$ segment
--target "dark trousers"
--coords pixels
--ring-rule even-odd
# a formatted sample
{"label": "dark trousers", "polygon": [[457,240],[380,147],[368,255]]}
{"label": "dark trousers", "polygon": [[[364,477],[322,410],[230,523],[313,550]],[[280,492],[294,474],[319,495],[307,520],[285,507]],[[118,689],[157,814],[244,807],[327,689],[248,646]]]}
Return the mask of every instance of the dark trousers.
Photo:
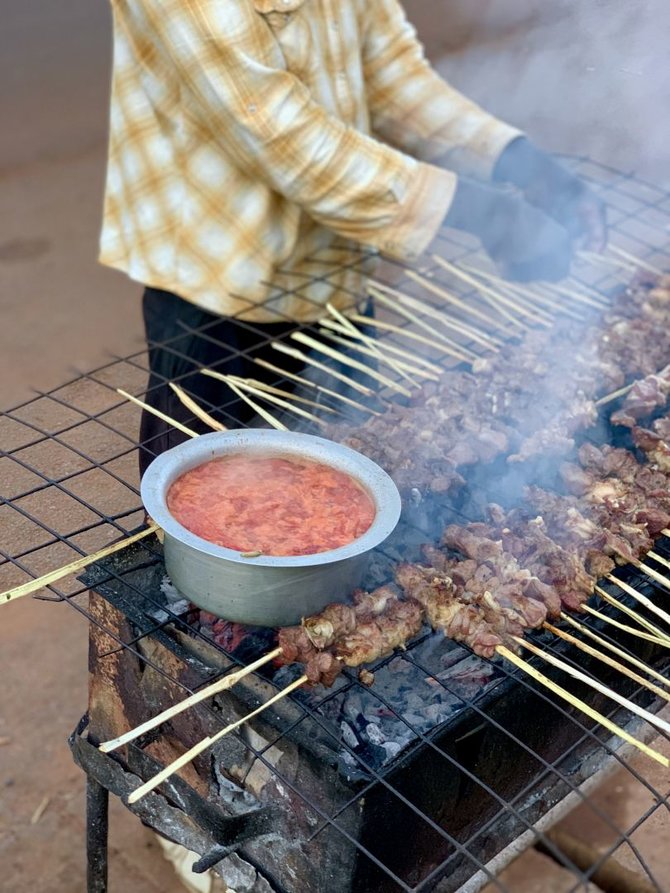
{"label": "dark trousers", "polygon": [[[143,298],[143,315],[149,355],[149,378],[145,402],[199,433],[208,433],[211,429],[193,417],[192,412],[184,406],[169,386],[171,381],[178,385],[204,409],[227,427],[242,427],[254,416],[253,410],[221,381],[200,373],[200,369],[207,368],[227,374],[254,378],[274,383],[280,378],[254,363],[252,357],[260,357],[293,373],[302,372],[302,363],[289,357],[278,353],[270,347],[270,341],[284,337],[296,327],[294,323],[251,324],[213,315],[169,292],[146,287]],[[147,411],[143,411],[141,420],[139,461],[141,476],[155,456],[188,439],[187,435]]]}
{"label": "dark trousers", "polygon": [[[143,313],[149,358],[149,379],[144,402],[199,433],[209,433],[211,429],[184,406],[168,384],[173,381],[212,416],[229,428],[246,426],[255,414],[248,404],[236,397],[226,384],[199,371],[204,368],[242,377],[254,378],[292,391],[293,382],[256,364],[253,358],[261,358],[291,373],[308,375],[301,361],[276,351],[271,346],[271,341],[283,339],[298,327],[296,323],[253,324],[211,314],[170,292],[146,287],[143,298]],[[147,411],[143,411],[141,419],[139,461],[141,476],[156,456],[188,439],[187,435]],[[318,361],[374,388],[376,383],[368,376],[318,354]],[[358,400],[361,396],[328,375],[323,384]],[[365,316],[374,317],[374,303],[370,299],[362,310]],[[362,331],[374,338],[374,328],[362,326]],[[296,344],[306,354],[310,350]],[[378,364],[366,360],[373,369]],[[351,352],[338,346],[344,354]]]}

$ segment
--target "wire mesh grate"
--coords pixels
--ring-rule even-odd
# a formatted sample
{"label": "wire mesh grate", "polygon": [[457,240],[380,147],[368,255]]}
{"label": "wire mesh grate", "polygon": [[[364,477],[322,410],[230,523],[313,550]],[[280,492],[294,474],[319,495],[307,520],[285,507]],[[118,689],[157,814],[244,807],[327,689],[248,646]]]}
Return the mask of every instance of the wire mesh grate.
{"label": "wire mesh grate", "polygon": [[[508,665],[472,657],[465,647],[443,640],[439,651],[455,663],[475,662],[487,681],[482,691],[471,691],[437,668],[421,649],[436,638],[431,634],[413,642],[406,652],[392,655],[375,665],[375,674],[409,672],[424,680],[426,691],[443,691],[466,713],[472,729],[463,741],[491,741],[504,750],[508,761],[527,760],[528,777],[499,784],[490,768],[467,759],[467,743],[444,744],[444,720],[425,728],[400,711],[380,685],[367,690],[350,671],[337,689],[293,698],[285,712],[265,721],[266,742],[235,732],[237,743],[281,783],[312,817],[313,828],[304,848],[316,847],[324,833],[343,838],[357,859],[376,867],[379,889],[410,891],[476,889],[488,883],[492,891],[509,889],[496,877],[511,843],[526,834],[530,843],[540,841],[575,878],[571,890],[587,890],[594,874],[609,857],[624,847],[652,888],[662,892],[664,886],[637,840],[637,830],[650,816],[668,809],[667,796],[648,779],[648,768],[603,729],[556,701]],[[1,498],[0,590],[15,586],[135,531],[145,521],[137,484],[138,409],[117,395],[117,388],[142,396],[149,369],[144,349],[105,364],[7,411],[0,418],[0,474],[5,492]],[[112,559],[96,570],[95,589],[104,594],[121,588],[135,598],[134,635],[124,638],[105,625],[86,603],[90,582],[71,577],[34,597],[67,604],[109,637],[112,647],[98,656],[128,655],[186,693],[195,690],[144,646],[155,636],[198,638],[232,664],[240,661],[194,624],[188,613],[174,611],[161,595],[134,581],[138,570],[161,567],[161,546],[152,539],[134,545],[131,566]],[[462,823],[456,836],[438,809],[429,812],[406,779],[378,764],[334,724],[338,700],[365,688],[367,697],[411,733],[411,744],[400,754],[406,763],[430,755],[430,766],[487,806],[483,818]],[[606,199],[615,243],[661,269],[670,269],[670,198],[656,187],[583,158],[569,161]],[[334,807],[273,763],[272,751],[307,726],[347,758],[347,765],[357,773],[356,787]],[[411,818],[425,843],[443,854],[418,877],[369,836],[351,833],[351,814],[380,790],[396,812]],[[561,805],[580,803],[606,828],[611,842],[587,870],[572,863],[540,829]],[[619,821],[589,799],[586,767],[594,771],[611,764],[620,767],[648,794],[649,806],[631,821]],[[437,262],[428,259],[413,272],[490,315],[490,307],[466,284],[452,279]],[[474,241],[450,230],[439,236],[435,253],[450,261],[487,269]],[[543,753],[528,734],[528,716],[541,709],[568,733],[558,753]],[[577,283],[605,295],[631,275],[626,269],[582,265],[574,274]],[[416,280],[399,264],[385,262],[372,274],[386,285],[416,296]],[[342,260],[319,259],[319,276],[294,285],[292,293],[308,302],[314,282],[326,282],[342,273]],[[525,718],[500,712],[501,691],[524,692]],[[366,275],[373,259],[364,252],[351,251],[347,267]],[[601,712],[641,734],[640,727],[615,706],[600,704]],[[225,421],[232,398],[222,387],[220,401],[202,407]],[[627,696],[656,710],[659,706],[642,687],[629,686]],[[379,317],[400,328],[412,328],[406,317],[386,308]],[[619,647],[629,647],[590,617],[585,624]],[[536,637],[541,646],[570,660],[570,652],[545,636]],[[443,366],[455,363],[449,355],[429,348],[426,355]],[[187,335],[216,342],[210,323]],[[508,337],[506,322],[493,320],[488,333]],[[153,347],[180,353],[179,337]],[[211,722],[223,724],[219,712],[200,706]],[[476,343],[464,337],[457,342],[476,353]],[[397,553],[382,548],[382,559],[393,563]],[[314,333],[316,323],[304,323],[295,330]],[[278,691],[275,678],[263,677],[262,684]],[[452,519],[462,517],[454,506],[445,506]],[[254,324],[240,319],[240,327],[254,333]],[[235,357],[223,350],[220,368]],[[186,424],[198,427],[198,418],[186,414]],[[661,747],[667,751],[668,736],[660,731]],[[421,538],[422,528],[414,524],[413,539]],[[239,853],[256,858],[248,844]],[[350,293],[351,303],[360,303],[360,293]],[[655,665],[664,670],[665,662],[657,655]],[[466,320],[454,307],[454,319]],[[402,343],[383,331],[392,343]],[[256,349],[264,343],[259,332]]]}

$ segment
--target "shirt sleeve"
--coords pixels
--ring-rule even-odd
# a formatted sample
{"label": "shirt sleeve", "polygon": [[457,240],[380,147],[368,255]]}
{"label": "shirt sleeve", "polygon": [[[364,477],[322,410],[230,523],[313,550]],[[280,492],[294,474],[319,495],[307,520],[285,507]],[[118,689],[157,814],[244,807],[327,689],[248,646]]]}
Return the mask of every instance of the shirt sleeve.
{"label": "shirt sleeve", "polygon": [[286,70],[281,52],[270,28],[254,10],[252,4],[226,0],[144,0],[145,10],[170,64],[177,67],[191,116],[201,123],[205,137],[218,140],[242,172],[261,181],[312,216],[316,221],[341,235],[378,249],[389,256],[404,260],[418,256],[428,247],[448,211],[455,189],[455,175],[412,158],[343,124],[315,102],[299,79]]}
{"label": "shirt sleeve", "polygon": [[426,60],[423,49],[398,0],[362,0],[361,21],[364,25],[364,74],[373,131],[391,144],[425,161],[445,164],[453,170],[485,180],[490,179],[497,160],[508,144],[523,134],[519,130],[501,121],[464,96],[442,79]]}

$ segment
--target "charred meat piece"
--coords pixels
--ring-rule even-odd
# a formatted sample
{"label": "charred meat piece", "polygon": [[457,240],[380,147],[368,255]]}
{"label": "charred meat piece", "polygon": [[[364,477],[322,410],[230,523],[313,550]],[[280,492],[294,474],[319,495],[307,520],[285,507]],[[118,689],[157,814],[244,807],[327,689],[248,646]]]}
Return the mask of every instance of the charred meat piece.
{"label": "charred meat piece", "polygon": [[656,409],[666,405],[670,392],[670,364],[659,373],[650,375],[643,379],[635,382],[626,396],[620,409],[612,414],[611,419],[612,424],[633,427],[642,419],[653,414]]}
{"label": "charred meat piece", "polygon": [[353,631],[356,625],[356,613],[353,607],[342,603],[332,603],[320,612],[303,620],[302,626],[309,640],[318,651],[330,646],[336,639]]}

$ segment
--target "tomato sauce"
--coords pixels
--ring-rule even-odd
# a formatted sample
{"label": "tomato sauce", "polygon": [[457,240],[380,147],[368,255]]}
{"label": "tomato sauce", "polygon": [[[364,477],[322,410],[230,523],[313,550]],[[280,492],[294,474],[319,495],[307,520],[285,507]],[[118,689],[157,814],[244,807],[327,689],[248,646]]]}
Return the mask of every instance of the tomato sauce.
{"label": "tomato sauce", "polygon": [[167,499],[168,507],[174,518],[188,530],[208,541],[237,551],[276,556],[294,556],[316,554],[349,544],[367,531],[377,513],[372,499],[354,478],[328,465],[294,458],[234,454],[206,462],[182,475],[171,485]]}

